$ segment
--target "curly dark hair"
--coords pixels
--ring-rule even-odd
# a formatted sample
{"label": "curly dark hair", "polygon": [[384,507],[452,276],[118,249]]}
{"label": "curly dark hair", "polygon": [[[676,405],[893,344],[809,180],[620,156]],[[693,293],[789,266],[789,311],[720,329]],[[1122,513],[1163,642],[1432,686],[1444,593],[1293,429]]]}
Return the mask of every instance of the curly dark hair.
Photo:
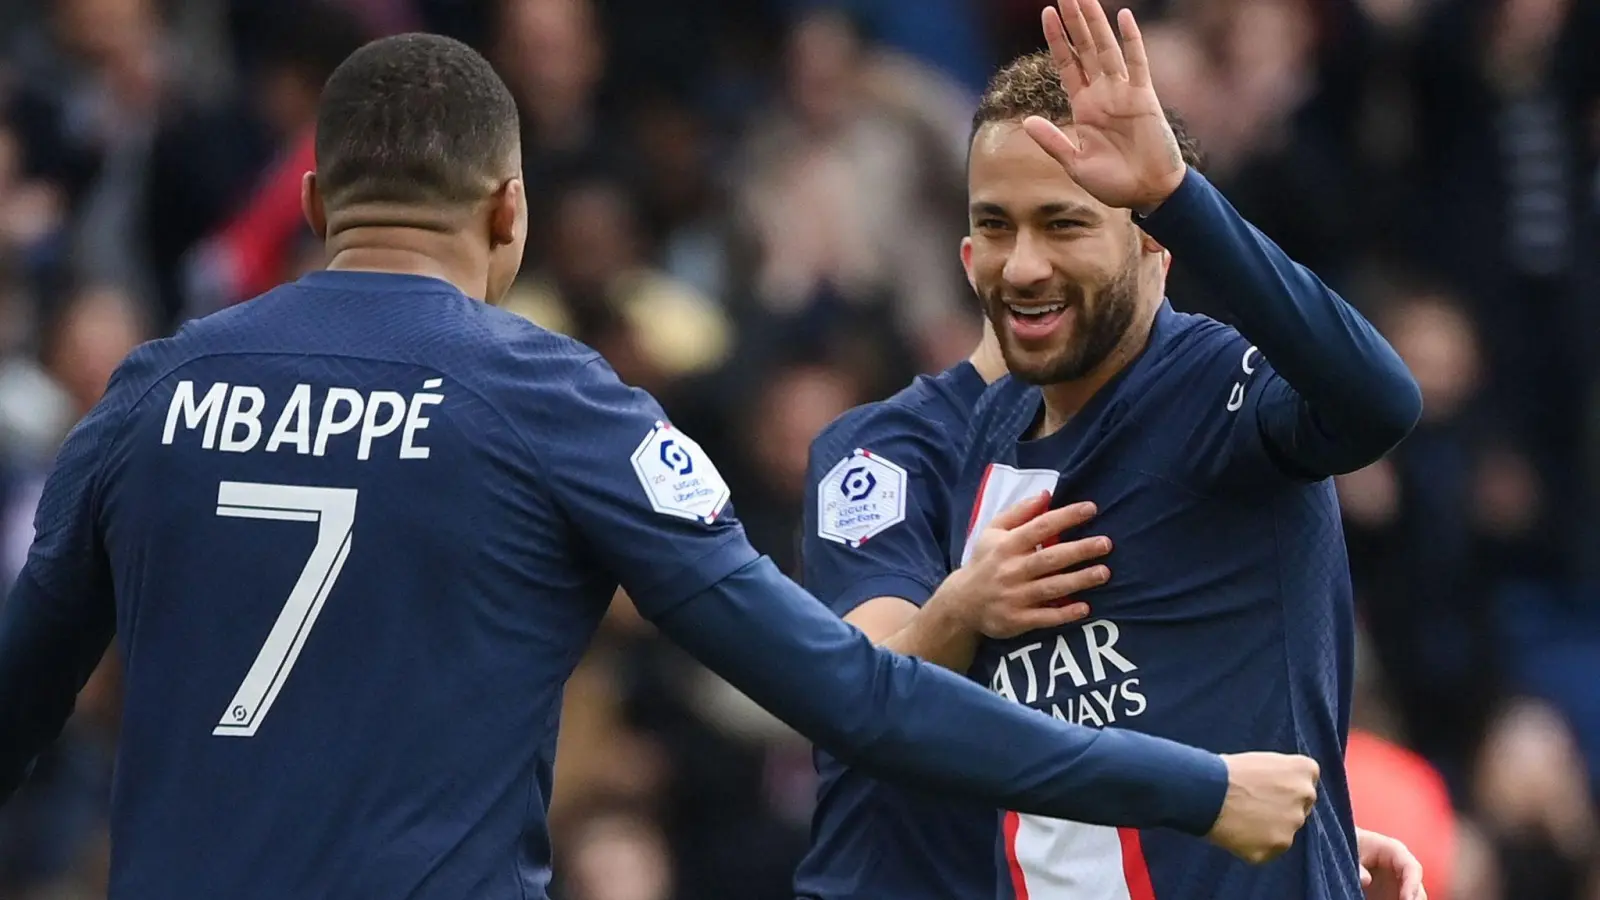
{"label": "curly dark hair", "polygon": [[[1062,86],[1053,60],[1048,52],[1039,51],[1017,58],[997,72],[989,81],[973,118],[969,142],[984,125],[1002,122],[1019,122],[1029,116],[1037,115],[1061,125],[1072,122],[1072,108],[1066,92]],[[1175,134],[1183,161],[1196,170],[1203,169],[1203,160],[1197,141],[1188,133],[1180,116],[1173,109],[1165,108],[1165,114]]]}

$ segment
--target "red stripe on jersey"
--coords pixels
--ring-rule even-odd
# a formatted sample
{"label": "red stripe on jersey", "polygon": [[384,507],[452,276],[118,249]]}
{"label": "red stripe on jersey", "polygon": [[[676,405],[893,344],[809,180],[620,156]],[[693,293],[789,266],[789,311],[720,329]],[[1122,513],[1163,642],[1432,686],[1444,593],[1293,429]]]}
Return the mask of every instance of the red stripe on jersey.
{"label": "red stripe on jersey", "polygon": [[1018,857],[1016,844],[1021,819],[1017,812],[1009,811],[1004,814],[1003,828],[1005,852],[1013,888],[1016,900],[1029,900],[1029,893],[1024,873]]}
{"label": "red stripe on jersey", "polygon": [[986,467],[975,497],[970,517],[967,536],[970,541],[977,523],[983,504],[985,492],[991,475],[994,469],[994,464],[992,463]]}
{"label": "red stripe on jersey", "polygon": [[1132,828],[1117,828],[1118,834],[1121,843],[1123,872],[1129,895],[1131,900],[1156,900],[1147,862],[1142,851],[1142,844],[1139,830]]}

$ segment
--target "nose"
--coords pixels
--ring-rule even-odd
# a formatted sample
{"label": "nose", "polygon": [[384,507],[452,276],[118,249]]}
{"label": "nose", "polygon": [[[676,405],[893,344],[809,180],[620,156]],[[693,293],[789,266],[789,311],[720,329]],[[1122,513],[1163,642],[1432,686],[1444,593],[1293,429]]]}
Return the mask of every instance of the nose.
{"label": "nose", "polygon": [[1048,282],[1052,271],[1051,265],[1043,252],[1041,241],[1028,230],[1024,229],[1018,232],[1003,269],[1002,276],[1009,286],[1018,290],[1027,290]]}

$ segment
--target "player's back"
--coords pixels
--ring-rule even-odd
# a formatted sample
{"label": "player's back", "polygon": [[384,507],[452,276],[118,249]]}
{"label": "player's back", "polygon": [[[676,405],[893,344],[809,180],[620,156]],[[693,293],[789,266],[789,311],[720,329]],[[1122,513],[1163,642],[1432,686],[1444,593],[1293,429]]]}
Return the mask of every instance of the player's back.
{"label": "player's back", "polygon": [[[99,506],[106,552],[117,587],[118,640],[126,663],[126,708],[114,800],[112,898],[542,898],[550,859],[545,819],[562,687],[615,587],[582,564],[559,512],[540,490],[527,440],[502,408],[509,391],[531,404],[560,391],[592,353],[465,296],[443,282],[408,275],[317,273],[141,349],[123,369],[134,397],[102,463]],[[513,352],[549,359],[526,384],[511,383]]]}

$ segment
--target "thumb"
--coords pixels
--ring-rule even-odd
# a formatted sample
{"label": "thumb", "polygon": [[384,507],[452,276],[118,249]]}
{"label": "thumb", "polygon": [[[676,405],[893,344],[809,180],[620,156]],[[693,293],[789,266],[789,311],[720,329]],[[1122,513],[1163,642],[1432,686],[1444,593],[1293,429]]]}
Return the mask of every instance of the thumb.
{"label": "thumb", "polygon": [[995,516],[989,527],[1009,531],[1035,518],[1047,509],[1052,495],[1042,491],[1024,499]]}
{"label": "thumb", "polygon": [[1373,877],[1370,871],[1366,865],[1359,865],[1360,886],[1364,889],[1370,887]]}
{"label": "thumb", "polygon": [[1053,122],[1040,116],[1029,116],[1023,120],[1024,131],[1044,150],[1070,171],[1076,160],[1079,148],[1067,134]]}

